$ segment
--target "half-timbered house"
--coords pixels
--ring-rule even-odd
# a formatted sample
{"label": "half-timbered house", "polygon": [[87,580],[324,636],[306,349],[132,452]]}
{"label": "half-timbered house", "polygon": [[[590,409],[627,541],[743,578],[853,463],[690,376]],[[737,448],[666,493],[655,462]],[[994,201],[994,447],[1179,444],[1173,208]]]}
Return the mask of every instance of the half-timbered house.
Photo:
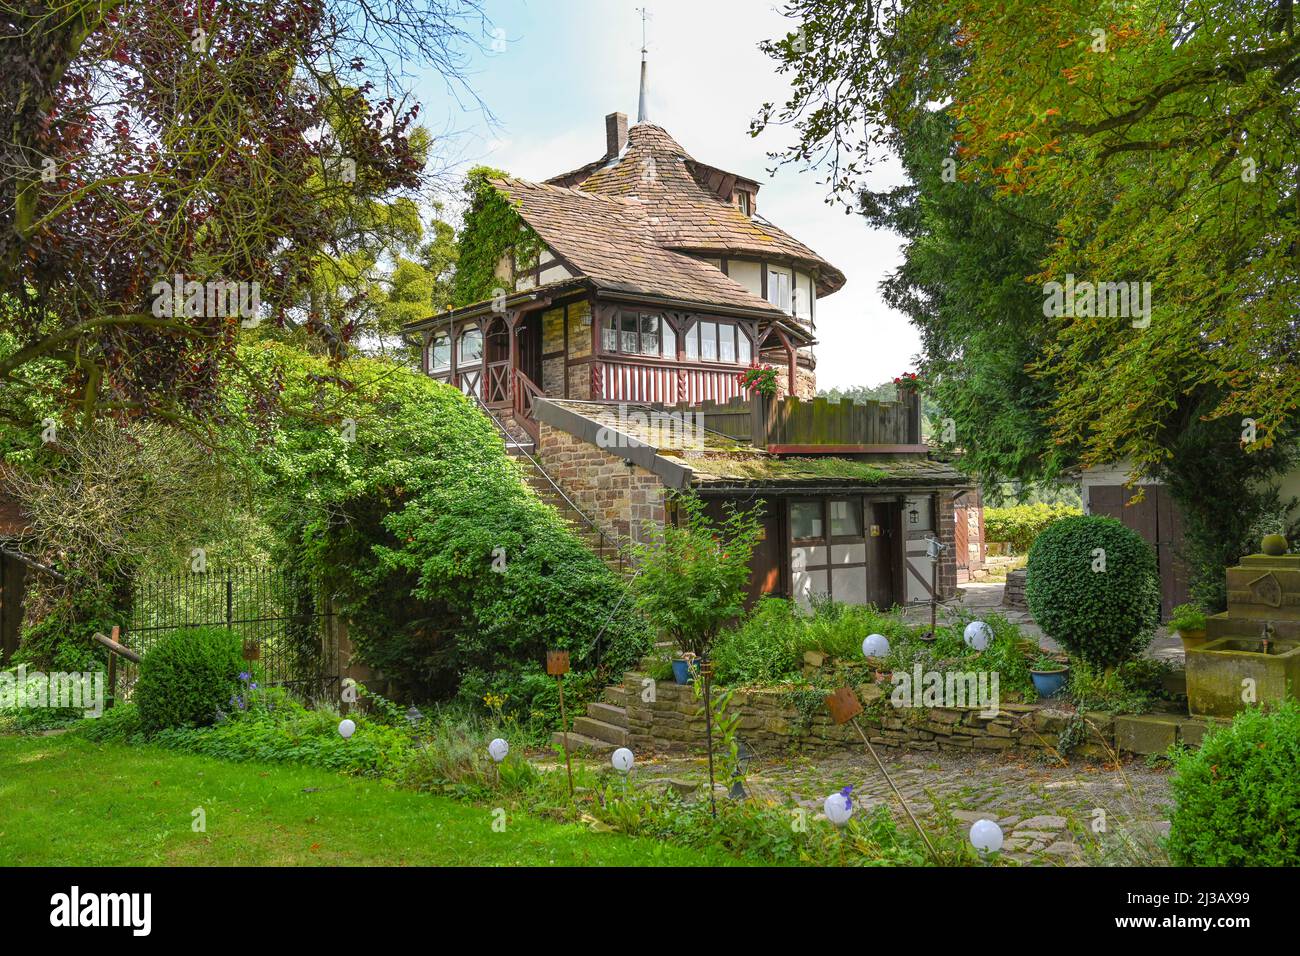
{"label": "half-timbered house", "polygon": [[[971,489],[952,465],[935,459],[921,439],[919,404],[913,394],[900,394],[900,402],[838,405],[814,397],[818,302],[843,287],[843,272],[762,216],[759,181],[695,159],[660,126],[614,113],[605,118],[605,153],[593,162],[538,183],[511,178],[493,182],[535,237],[535,254],[503,256],[496,271],[502,285],[495,297],[416,322],[405,329],[421,345],[424,372],[473,395],[500,425],[511,448],[526,458],[539,488],[610,542],[639,536],[647,523],[674,519],[664,491],[691,487],[718,507],[727,500],[765,504],[765,535],[754,561],[753,591],[809,599],[818,592],[839,600],[886,605],[927,600],[936,577],[941,596],[950,596],[957,581],[954,527],[955,503]],[[737,373],[765,364],[775,370],[779,392],[771,399],[746,393]],[[665,415],[678,415],[688,434],[643,425]],[[948,545],[936,568],[924,555],[929,536]]]}

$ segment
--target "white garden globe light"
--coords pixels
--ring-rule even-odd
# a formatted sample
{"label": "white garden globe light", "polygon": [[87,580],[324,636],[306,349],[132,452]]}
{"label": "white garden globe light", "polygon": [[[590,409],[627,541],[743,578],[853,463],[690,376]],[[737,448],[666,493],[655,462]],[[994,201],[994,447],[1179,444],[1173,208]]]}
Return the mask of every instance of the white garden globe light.
{"label": "white garden globe light", "polygon": [[996,852],[1003,846],[1003,833],[1000,827],[993,821],[986,819],[980,819],[973,824],[970,831],[970,839],[973,846],[981,852]]}
{"label": "white garden globe light", "polygon": [[634,756],[632,751],[627,748],[618,748],[612,755],[611,762],[614,769],[621,773],[628,773],[632,768],[634,761]]}
{"label": "white garden globe light", "polygon": [[964,642],[976,651],[983,651],[994,636],[992,628],[985,622],[976,620],[969,623],[964,630]]}
{"label": "white garden globe light", "polygon": [[489,755],[494,762],[500,763],[504,760],[508,753],[509,749],[507,741],[501,738],[494,738],[488,746],[488,751]]}
{"label": "white garden globe light", "polygon": [[356,725],[353,720],[344,718],[340,723],[338,727],[338,731],[343,738],[348,739],[353,735],[356,729]]}
{"label": "white garden globe light", "polygon": [[871,634],[864,641],[862,645],[862,650],[865,657],[874,658],[879,658],[887,656],[890,651],[890,645],[888,640],[884,635],[878,634]]}
{"label": "white garden globe light", "polygon": [[823,811],[828,820],[837,827],[847,824],[853,812],[848,800],[843,792],[838,792],[828,796],[824,802]]}

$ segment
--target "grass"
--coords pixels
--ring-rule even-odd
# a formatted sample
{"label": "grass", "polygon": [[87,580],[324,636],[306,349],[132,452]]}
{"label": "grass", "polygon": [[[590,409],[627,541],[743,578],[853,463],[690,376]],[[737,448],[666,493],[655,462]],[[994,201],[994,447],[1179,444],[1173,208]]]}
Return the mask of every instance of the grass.
{"label": "grass", "polygon": [[[69,734],[49,737],[0,736],[0,866],[245,865],[463,866],[564,865],[635,866],[738,865],[744,862],[727,853],[678,848],[660,841],[593,832],[582,825],[551,822],[516,814],[508,815],[504,832],[494,832],[492,810],[316,769],[280,765],[236,764],[149,747],[96,744]],[[206,832],[194,833],[192,811],[201,807],[206,815]]]}

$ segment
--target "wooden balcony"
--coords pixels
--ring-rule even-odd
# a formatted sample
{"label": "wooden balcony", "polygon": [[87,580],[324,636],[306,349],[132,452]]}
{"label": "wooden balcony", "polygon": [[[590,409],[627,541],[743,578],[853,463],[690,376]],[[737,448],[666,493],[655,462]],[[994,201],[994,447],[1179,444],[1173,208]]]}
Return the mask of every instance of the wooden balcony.
{"label": "wooden balcony", "polygon": [[929,447],[921,442],[919,397],[913,393],[902,393],[898,402],[833,403],[824,398],[801,400],[793,397],[769,399],[760,396],[733,399],[727,402],[678,403],[671,409],[676,412],[695,412],[704,416],[704,427],[776,454],[910,454],[927,452]]}

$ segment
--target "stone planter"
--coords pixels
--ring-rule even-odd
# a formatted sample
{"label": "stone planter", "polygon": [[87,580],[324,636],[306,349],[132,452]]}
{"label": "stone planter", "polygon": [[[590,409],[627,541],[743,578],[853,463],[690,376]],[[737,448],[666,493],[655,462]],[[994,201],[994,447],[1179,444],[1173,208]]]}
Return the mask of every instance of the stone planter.
{"label": "stone planter", "polygon": [[1243,699],[1244,687],[1254,686],[1254,702],[1277,701],[1286,697],[1289,688],[1300,688],[1300,643],[1272,641],[1265,652],[1259,640],[1229,637],[1216,639],[1187,650],[1186,664],[1189,710],[1192,716],[1229,718],[1249,705]]}

